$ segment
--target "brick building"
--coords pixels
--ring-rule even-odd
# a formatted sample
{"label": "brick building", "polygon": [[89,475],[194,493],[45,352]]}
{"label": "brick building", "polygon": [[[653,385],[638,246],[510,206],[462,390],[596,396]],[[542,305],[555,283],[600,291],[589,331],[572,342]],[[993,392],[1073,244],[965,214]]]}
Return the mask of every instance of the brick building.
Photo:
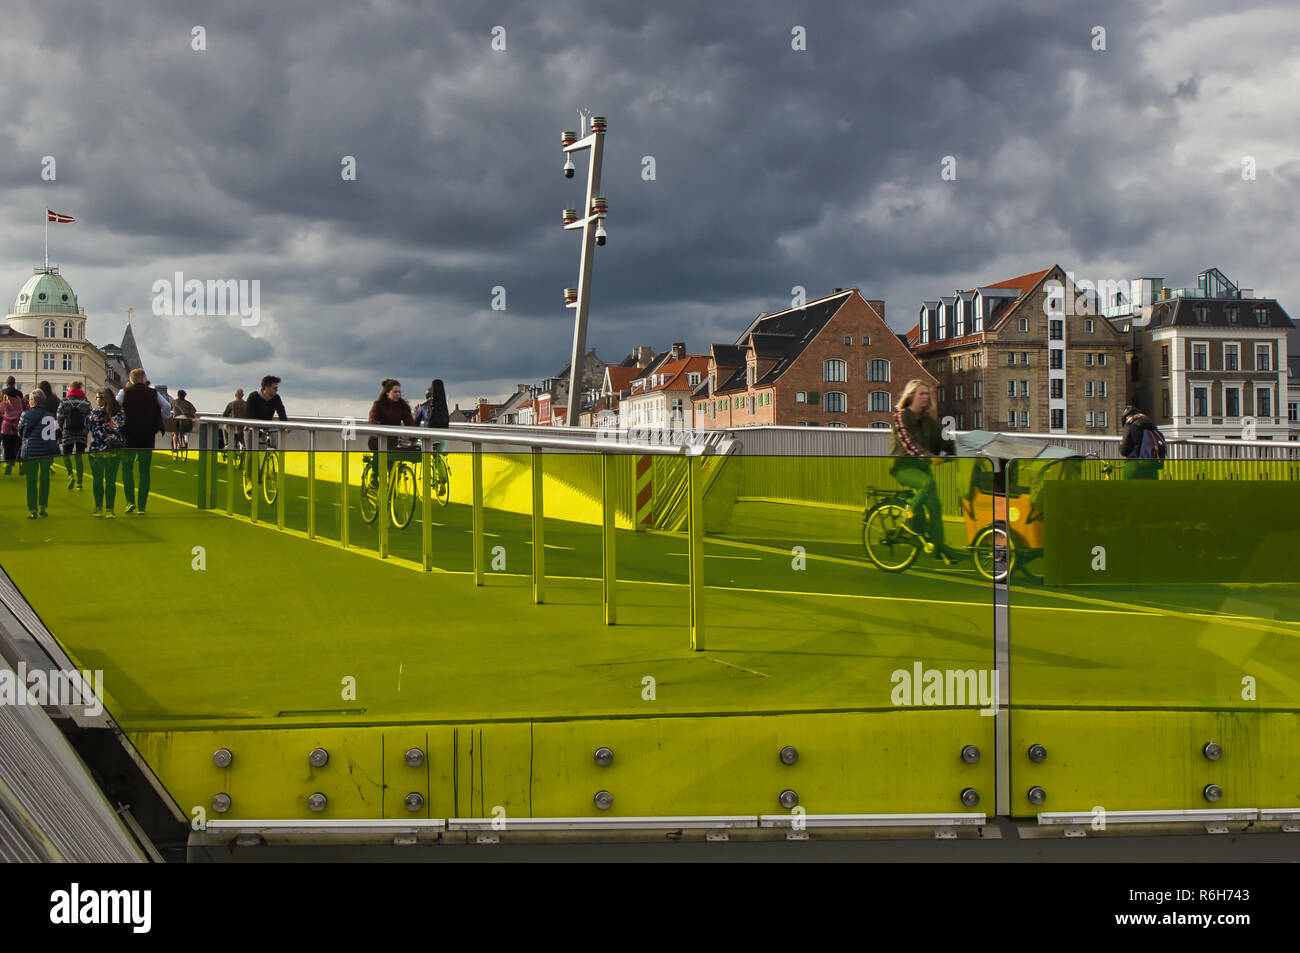
{"label": "brick building", "polygon": [[1013,430],[1044,433],[1114,434],[1120,430],[1119,414],[1129,399],[1124,335],[1102,316],[1096,294],[1081,293],[1058,265],[1051,268],[921,303],[917,324],[906,336],[909,346],[928,372],[937,379],[936,406],[939,417],[953,416],[958,429]]}
{"label": "brick building", "polygon": [[907,381],[919,377],[935,384],[884,319],[884,301],[864,299],[856,287],[808,302],[801,307],[757,316],[733,344],[713,344],[706,378],[694,392],[696,428],[774,425],[861,427],[889,427],[889,415]]}

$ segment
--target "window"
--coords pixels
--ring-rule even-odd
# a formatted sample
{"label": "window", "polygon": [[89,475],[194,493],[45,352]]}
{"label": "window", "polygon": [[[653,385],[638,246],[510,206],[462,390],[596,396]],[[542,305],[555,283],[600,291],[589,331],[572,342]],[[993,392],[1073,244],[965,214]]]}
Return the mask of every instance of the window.
{"label": "window", "polygon": [[1007,357],[1007,364],[1010,366],[1016,363],[1016,352],[1008,352]]}
{"label": "window", "polygon": [[833,382],[843,382],[847,381],[847,362],[842,360],[827,360],[823,362],[823,377],[824,381]]}
{"label": "window", "polygon": [[983,397],[982,388],[983,380],[978,380],[973,383],[973,396],[978,399]]}
{"label": "window", "polygon": [[869,375],[868,379],[873,382],[889,382],[891,370],[890,365],[890,361],[882,359],[869,361]]}
{"label": "window", "polygon": [[1167,419],[1170,417],[1170,392],[1167,388],[1162,390],[1161,403],[1161,414],[1162,418]]}
{"label": "window", "polygon": [[1255,316],[1257,324],[1264,326],[1270,325],[1268,306],[1255,306]]}
{"label": "window", "polygon": [[1050,349],[1049,356],[1049,368],[1058,370],[1064,368],[1064,350],[1059,348]]}
{"label": "window", "polygon": [[1063,429],[1065,425],[1065,412],[1061,409],[1053,409],[1051,412],[1051,429]]}
{"label": "window", "polygon": [[1239,370],[1239,357],[1240,345],[1235,343],[1225,343],[1223,346],[1223,369],[1226,371],[1234,371]]}
{"label": "window", "polygon": [[1020,388],[1019,395],[1022,397],[1029,397],[1029,384],[1028,380],[1020,380]]}
{"label": "window", "polygon": [[1011,429],[1016,429],[1017,415],[1015,410],[1010,410],[1008,413],[1007,427]]}
{"label": "window", "polygon": [[844,345],[852,345],[853,341],[852,336],[844,336]]}
{"label": "window", "polygon": [[824,396],[824,410],[829,413],[845,413],[847,409],[847,395],[842,392],[827,392]]}
{"label": "window", "polygon": [[1084,320],[1084,327],[1085,333],[1094,333],[1094,320],[1089,318]]}
{"label": "window", "polygon": [[1209,387],[1198,386],[1193,388],[1193,415],[1197,417],[1209,417]]}
{"label": "window", "polygon": [[756,365],[751,363],[747,365],[746,372],[746,380],[748,385],[752,386],[756,381]]}
{"label": "window", "polygon": [[1097,353],[1097,362],[1099,366],[1106,366],[1107,362],[1107,355],[1104,353]]}
{"label": "window", "polygon": [[1194,307],[1194,312],[1197,323],[1202,324],[1208,323],[1208,309],[1203,305],[1198,305]]}
{"label": "window", "polygon": [[1029,352],[1020,352],[1020,363],[1027,366],[1029,363]]}
{"label": "window", "polygon": [[1107,426],[1107,411],[1099,411],[1097,414],[1097,426],[1103,428]]}
{"label": "window", "polygon": [[982,426],[982,412],[976,410],[973,414],[973,427],[979,430]]}
{"label": "window", "polygon": [[1098,381],[1098,392],[1097,396],[1104,399],[1107,395],[1107,386],[1105,380]]}
{"label": "window", "polygon": [[1019,331],[1024,332],[1029,332],[1029,320],[1026,318],[1020,318],[1018,324]]}
{"label": "window", "polygon": [[1300,420],[1300,403],[1292,402],[1288,404],[1288,419],[1291,423]]}
{"label": "window", "polygon": [[1090,398],[1094,396],[1094,382],[1088,379],[1085,383],[1085,390],[1084,397]]}
{"label": "window", "polygon": [[825,425],[828,427],[840,427],[842,428],[847,427],[847,424],[843,422],[829,422]]}
{"label": "window", "polygon": [[938,403],[942,403],[945,398],[945,388],[941,385],[937,388],[936,401]]}
{"label": "window", "polygon": [[688,384],[693,387],[699,385],[701,376],[698,372],[688,372]]}
{"label": "window", "polygon": [[55,355],[48,353],[42,354],[42,366],[43,370],[55,370]]}
{"label": "window", "polygon": [[870,346],[870,337],[865,335],[861,339],[862,346]]}
{"label": "window", "polygon": [[1010,397],[1014,397],[1016,393],[1016,385],[1014,380],[1007,380],[1007,395]]}
{"label": "window", "polygon": [[1057,378],[1050,381],[1050,399],[1064,399],[1064,379]]}
{"label": "window", "polygon": [[885,391],[873,391],[870,395],[870,410],[873,412],[890,412],[891,396],[889,392]]}
{"label": "window", "polygon": [[1193,343],[1192,348],[1193,352],[1192,357],[1192,370],[1199,370],[1203,371],[1208,369],[1208,343]]}
{"label": "window", "polygon": [[1241,416],[1241,402],[1240,397],[1241,393],[1239,387],[1231,387],[1225,386],[1223,391],[1224,397],[1224,416],[1229,417],[1236,418]]}
{"label": "window", "polygon": [[796,403],[806,403],[806,392],[797,392],[795,396]]}
{"label": "window", "polygon": [[[809,391],[807,394],[807,402],[810,404],[815,405],[819,403],[820,393],[815,391]],[[814,421],[813,425],[816,425]]]}
{"label": "window", "polygon": [[749,414],[752,415],[755,413],[756,404],[756,400],[754,396],[750,396],[747,401]]}
{"label": "window", "polygon": [[1272,416],[1272,392],[1270,388],[1257,388],[1255,392],[1256,396],[1256,414],[1261,417],[1267,417]]}
{"label": "window", "polygon": [[1225,307],[1225,312],[1227,323],[1232,324],[1238,324],[1238,309],[1234,306]]}
{"label": "window", "polygon": [[71,321],[64,322],[63,331],[63,337],[66,339],[72,339],[73,335],[74,327]]}
{"label": "window", "polygon": [[954,385],[954,396],[955,400],[959,401],[963,399],[963,383],[958,383]]}
{"label": "window", "polygon": [[9,370],[23,370],[23,354],[20,352],[11,352],[9,358]]}
{"label": "window", "polygon": [[46,320],[43,324],[43,336],[47,338],[55,338],[56,325],[55,321],[51,320]]}
{"label": "window", "polygon": [[73,371],[73,355],[69,354],[64,354],[62,357],[62,370],[67,371]]}
{"label": "window", "polygon": [[1094,354],[1090,352],[1085,354],[1084,363],[1084,367],[1092,367],[1094,362]]}
{"label": "window", "polygon": [[1271,346],[1267,344],[1256,344],[1255,369],[1258,371],[1266,371],[1270,370],[1271,360]]}
{"label": "window", "polygon": [[1166,380],[1170,375],[1170,364],[1169,360],[1170,354],[1170,350],[1168,345],[1162,345],[1161,350],[1161,377]]}
{"label": "window", "polygon": [[1054,340],[1063,340],[1063,336],[1064,320],[1053,320],[1049,322],[1049,339]]}
{"label": "window", "polygon": [[1095,426],[1094,417],[1094,411],[1087,411],[1085,414],[1085,424],[1087,428],[1092,428]]}
{"label": "window", "polygon": [[1028,429],[1029,425],[1029,416],[1028,411],[1021,411],[1020,418],[1020,427],[1023,429]]}

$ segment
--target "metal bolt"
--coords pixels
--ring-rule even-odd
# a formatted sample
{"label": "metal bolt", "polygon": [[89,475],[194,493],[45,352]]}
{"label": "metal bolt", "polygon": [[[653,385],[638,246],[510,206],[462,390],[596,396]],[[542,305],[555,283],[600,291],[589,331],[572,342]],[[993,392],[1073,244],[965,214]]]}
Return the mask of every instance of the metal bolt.
{"label": "metal bolt", "polygon": [[317,792],[310,795],[307,801],[308,808],[314,812],[320,812],[324,810],[327,805],[327,797],[322,793]]}
{"label": "metal bolt", "polygon": [[229,795],[224,793],[219,793],[213,797],[211,804],[213,811],[220,813],[225,813],[231,808],[231,799]]}
{"label": "metal bolt", "polygon": [[1028,798],[1031,803],[1035,805],[1040,805],[1044,803],[1046,799],[1046,795],[1045,791],[1042,787],[1035,785],[1028,790]]}
{"label": "metal bolt", "polygon": [[1040,744],[1032,744],[1028,750],[1028,756],[1031,761],[1036,762],[1041,762],[1045,760],[1047,753],[1045,747]]}
{"label": "metal bolt", "polygon": [[791,809],[798,805],[799,799],[797,792],[790,789],[786,789],[779,794],[779,802],[782,807],[786,809]]}
{"label": "metal bolt", "polygon": [[595,763],[600,766],[605,767],[611,763],[614,755],[610,748],[601,746],[597,749],[594,754]]}
{"label": "metal bolt", "polygon": [[974,745],[965,745],[961,752],[961,757],[964,762],[972,764],[977,763],[980,758],[980,750]]}
{"label": "metal bolt", "polygon": [[601,810],[608,810],[612,805],[613,798],[609,791],[601,790],[595,795],[593,800],[596,807]]}
{"label": "metal bolt", "polygon": [[1222,755],[1222,750],[1220,744],[1213,742],[1208,742],[1202,747],[1203,754],[1208,760],[1215,761],[1219,760]]}
{"label": "metal bolt", "polygon": [[413,812],[418,812],[424,807],[424,798],[419,792],[412,792],[403,800],[408,811]]}
{"label": "metal bolt", "polygon": [[786,765],[792,765],[796,763],[799,757],[797,749],[788,745],[781,748],[779,755],[781,762]]}
{"label": "metal bolt", "polygon": [[423,765],[425,760],[425,754],[419,747],[414,747],[407,750],[405,754],[405,761],[409,767],[419,767]]}
{"label": "metal bolt", "polygon": [[1203,791],[1203,795],[1206,800],[1210,802],[1218,802],[1222,796],[1222,790],[1218,785],[1212,784],[1208,784]]}
{"label": "metal bolt", "polygon": [[978,805],[980,801],[980,796],[976,790],[972,788],[966,788],[961,792],[960,797],[963,804],[969,807],[973,807]]}
{"label": "metal bolt", "polygon": [[325,766],[329,760],[329,754],[324,748],[314,748],[309,755],[309,761],[312,766],[319,768]]}
{"label": "metal bolt", "polygon": [[216,766],[220,768],[224,768],[229,767],[233,759],[232,752],[228,749],[223,747],[216,750],[213,754],[213,761]]}

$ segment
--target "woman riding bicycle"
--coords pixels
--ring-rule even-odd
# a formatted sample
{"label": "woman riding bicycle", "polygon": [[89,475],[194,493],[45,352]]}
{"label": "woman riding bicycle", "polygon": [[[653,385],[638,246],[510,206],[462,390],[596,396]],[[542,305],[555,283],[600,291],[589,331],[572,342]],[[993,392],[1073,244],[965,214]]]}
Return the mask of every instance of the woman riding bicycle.
{"label": "woman riding bicycle", "polygon": [[[394,379],[385,379],[381,385],[381,393],[371,406],[368,419],[369,423],[378,425],[414,427],[414,420],[410,407],[402,397],[400,382]],[[396,460],[392,455],[399,449],[399,437],[386,437],[386,448],[389,455],[390,466]],[[378,436],[371,436],[367,443],[372,453],[376,453],[379,445]]]}
{"label": "woman riding bicycle", "polygon": [[960,556],[946,545],[941,504],[929,458],[945,453],[956,455],[955,442],[943,439],[941,425],[931,413],[931,392],[929,384],[919,378],[907,383],[893,413],[891,455],[898,457],[891,468],[891,474],[903,484],[915,491],[909,503],[910,518],[908,524],[913,531],[923,531],[935,545],[935,556],[947,562],[954,562]]}

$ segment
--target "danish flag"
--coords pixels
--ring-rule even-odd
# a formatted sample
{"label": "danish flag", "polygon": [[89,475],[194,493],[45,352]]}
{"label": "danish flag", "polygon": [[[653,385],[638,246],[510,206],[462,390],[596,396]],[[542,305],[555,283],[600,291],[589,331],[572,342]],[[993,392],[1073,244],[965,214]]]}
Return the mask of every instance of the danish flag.
{"label": "danish flag", "polygon": [[73,223],[76,221],[74,217],[52,211],[47,208],[47,222],[64,223]]}

